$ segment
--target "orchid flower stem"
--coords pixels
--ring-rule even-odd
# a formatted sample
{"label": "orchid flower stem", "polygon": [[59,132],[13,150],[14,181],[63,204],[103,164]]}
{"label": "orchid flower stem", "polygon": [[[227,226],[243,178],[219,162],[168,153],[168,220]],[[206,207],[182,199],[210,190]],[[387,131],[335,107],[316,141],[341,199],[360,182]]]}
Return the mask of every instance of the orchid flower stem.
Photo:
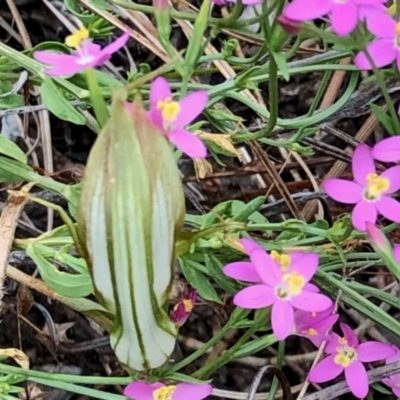
{"label": "orchid flower stem", "polygon": [[[281,368],[283,364],[285,352],[285,341],[279,341],[278,350],[277,362],[276,367],[280,369],[282,369]],[[275,399],[277,389],[278,389],[279,384],[279,380],[275,375],[272,382],[271,388],[269,392],[268,400],[271,400]]]}
{"label": "orchid flower stem", "polygon": [[98,124],[101,130],[109,119],[109,113],[105,102],[97,79],[95,73],[94,69],[90,68],[85,70],[85,73],[89,91],[90,93],[90,98]]}

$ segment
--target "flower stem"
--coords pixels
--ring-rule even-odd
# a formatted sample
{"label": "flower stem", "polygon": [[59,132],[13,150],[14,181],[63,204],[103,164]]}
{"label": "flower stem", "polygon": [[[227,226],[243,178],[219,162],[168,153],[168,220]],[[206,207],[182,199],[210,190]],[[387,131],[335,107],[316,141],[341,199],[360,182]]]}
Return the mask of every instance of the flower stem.
{"label": "flower stem", "polygon": [[94,111],[100,130],[102,129],[108,120],[109,114],[106,104],[102,95],[100,87],[97,79],[95,73],[94,69],[90,68],[85,70],[86,79],[88,87],[90,94],[90,98]]}
{"label": "flower stem", "polygon": [[[281,369],[283,363],[285,352],[285,341],[280,341],[279,340],[277,361],[276,368]],[[279,382],[280,384],[278,377],[274,376],[272,383],[271,388],[269,392],[268,400],[272,400],[275,399],[276,392],[278,388]],[[281,389],[284,390],[284,388]]]}

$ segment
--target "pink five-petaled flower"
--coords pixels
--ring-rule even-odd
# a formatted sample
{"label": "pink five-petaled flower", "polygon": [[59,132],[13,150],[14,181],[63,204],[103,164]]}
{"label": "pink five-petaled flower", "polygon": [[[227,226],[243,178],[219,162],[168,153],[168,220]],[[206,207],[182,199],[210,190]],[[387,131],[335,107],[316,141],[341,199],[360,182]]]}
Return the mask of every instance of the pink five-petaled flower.
{"label": "pink five-petaled flower", "polygon": [[141,381],[136,381],[127,386],[124,391],[124,395],[135,400],[188,400],[186,399],[195,400],[201,400],[212,394],[212,385],[206,384],[180,383],[176,385],[166,385],[160,382],[151,384]]}
{"label": "pink five-petaled flower", "polygon": [[[398,373],[399,374],[395,374],[383,379],[382,382],[391,388],[393,392],[396,397],[400,398],[400,374]],[[386,364],[394,363],[395,362],[400,360],[400,351],[398,347],[394,345],[390,346],[394,349],[395,353],[394,355],[386,359]]]}
{"label": "pink five-petaled flower", "polygon": [[366,231],[366,222],[370,222],[374,224],[377,220],[378,212],[386,218],[394,222],[400,222],[400,203],[388,195],[390,195],[400,189],[400,166],[395,166],[388,169],[380,175],[377,174],[371,152],[367,145],[361,144],[355,149],[352,160],[352,166],[354,181],[350,181],[341,179],[329,179],[325,181],[324,188],[328,195],[335,200],[342,203],[351,204],[356,204],[351,215],[353,226],[360,231]]}
{"label": "pink five-petaled flower", "polygon": [[[226,265],[223,270],[226,275],[238,279],[249,282],[257,282],[254,285],[244,288],[234,296],[234,304],[240,307],[248,309],[257,309],[272,306],[271,319],[272,329],[278,340],[284,340],[292,333],[294,322],[294,309],[319,312],[325,310],[332,305],[332,301],[324,295],[316,291],[313,285],[309,288],[306,286],[315,273],[318,266],[319,258],[316,253],[297,253],[298,260],[290,265],[283,261],[284,269],[256,243],[247,239],[242,239],[242,243],[250,257],[251,262],[237,262]],[[294,257],[293,252],[289,257]]]}
{"label": "pink five-petaled flower", "polygon": [[312,383],[321,383],[334,379],[344,371],[346,381],[353,395],[359,398],[367,397],[369,384],[368,377],[366,370],[362,363],[372,362],[386,359],[394,354],[394,350],[391,346],[375,341],[370,341],[359,344],[358,338],[354,331],[347,325],[342,323],[340,324],[343,334],[343,338],[333,332],[325,350],[329,355],[317,364],[310,372],[308,378]]}
{"label": "pink five-petaled flower", "polygon": [[[373,61],[376,67],[379,68],[386,66],[396,60],[398,70],[400,71],[400,23],[391,18],[389,18],[381,28],[379,33],[377,35],[377,39],[367,45],[366,49]],[[367,70],[372,69],[372,65],[364,52],[359,52],[356,56],[354,62],[357,67],[363,70]]]}
{"label": "pink five-petaled flower", "polygon": [[174,102],[169,84],[164,78],[160,77],[152,82],[150,90],[150,103],[149,118],[156,126],[160,128],[169,140],[179,149],[190,157],[203,158],[207,156],[207,149],[203,142],[196,136],[183,128],[191,122],[199,116],[204,109],[208,100],[207,92],[202,90],[193,92],[179,101]]}
{"label": "pink five-petaled flower", "polygon": [[103,48],[88,39],[82,41],[77,47],[75,53],[70,55],[47,51],[36,51],[33,53],[33,57],[40,62],[50,65],[52,67],[46,70],[46,74],[51,76],[72,75],[88,68],[94,68],[104,63],[110,59],[112,55],[124,46],[130,37],[129,34],[125,33],[113,42]]}
{"label": "pink five-petaled flower", "polygon": [[344,36],[350,34],[356,27],[359,21],[366,21],[367,26],[370,31],[375,34],[381,32],[381,25],[386,23],[389,18],[385,12],[384,2],[380,0],[346,0],[342,1],[332,0],[293,0],[293,2],[288,4],[283,11],[283,15],[290,20],[295,21],[308,21],[317,19],[329,13],[333,32],[340,36]]}
{"label": "pink five-petaled flower", "polygon": [[295,310],[294,316],[295,326],[293,334],[307,338],[317,347],[320,347],[322,343],[330,338],[330,334],[325,333],[330,330],[339,318],[339,314],[332,314],[333,309],[333,305],[324,311],[316,313],[314,312],[307,312],[299,310]]}
{"label": "pink five-petaled flower", "polygon": [[176,325],[181,326],[186,322],[192,312],[197,298],[197,293],[195,289],[191,289],[187,295],[175,305],[170,313],[170,318]]}
{"label": "pink five-petaled flower", "polygon": [[387,138],[380,141],[373,147],[372,152],[372,156],[377,160],[385,162],[395,162],[400,161],[400,136],[395,136],[393,137]]}

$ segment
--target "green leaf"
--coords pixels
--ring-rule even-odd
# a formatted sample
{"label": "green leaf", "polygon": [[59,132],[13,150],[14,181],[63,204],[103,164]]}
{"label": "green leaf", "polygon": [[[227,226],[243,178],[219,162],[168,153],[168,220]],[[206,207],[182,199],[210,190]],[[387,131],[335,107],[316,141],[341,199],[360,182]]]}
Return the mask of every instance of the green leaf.
{"label": "green leaf", "polygon": [[210,275],[220,287],[228,293],[232,295],[236,293],[240,288],[240,286],[234,283],[234,281],[230,279],[227,279],[226,275],[223,274],[222,269],[223,265],[218,259],[218,258],[212,255],[205,254],[204,257],[207,271]]}
{"label": "green leaf", "polygon": [[9,139],[2,135],[0,135],[0,153],[1,153],[22,163],[26,164],[27,162],[27,158],[23,151],[13,142]]}
{"label": "green leaf", "polygon": [[208,280],[206,276],[193,266],[194,262],[185,258],[180,258],[180,263],[183,274],[191,286],[195,288],[200,296],[206,300],[215,302],[219,304],[223,304],[218,295],[215,289],[212,285]]}
{"label": "green leaf", "polygon": [[39,245],[31,244],[26,248],[27,253],[33,260],[36,264],[43,280],[49,287],[62,296],[76,298],[85,297],[93,292],[93,285],[90,276],[88,272],[74,275],[69,273],[60,271],[51,263],[45,258],[44,254],[49,251],[54,253],[54,250],[45,246]]}
{"label": "green leaf", "polygon": [[377,105],[372,103],[370,106],[373,112],[377,118],[388,132],[392,135],[396,133],[393,127],[393,124],[391,119],[389,115],[378,106]]}
{"label": "green leaf", "polygon": [[272,52],[272,55],[278,67],[278,69],[284,79],[288,82],[290,79],[289,71],[287,66],[287,62],[286,58],[282,53]]}
{"label": "green leaf", "polygon": [[78,125],[84,125],[86,121],[85,117],[78,111],[74,108],[66,98],[51,78],[45,77],[41,86],[41,96],[43,102],[53,114],[62,120],[68,121]]}

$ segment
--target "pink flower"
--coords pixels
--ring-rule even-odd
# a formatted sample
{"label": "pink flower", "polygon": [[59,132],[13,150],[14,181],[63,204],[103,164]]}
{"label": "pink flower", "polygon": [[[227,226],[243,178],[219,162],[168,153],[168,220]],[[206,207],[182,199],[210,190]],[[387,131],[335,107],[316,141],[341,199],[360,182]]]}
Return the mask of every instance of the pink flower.
{"label": "pink flower", "polygon": [[197,298],[197,294],[196,290],[192,289],[179,303],[175,305],[173,309],[170,313],[170,317],[173,322],[179,326],[182,326],[187,320],[192,312]]}
{"label": "pink flower", "polygon": [[[377,35],[379,37],[374,41],[368,44],[366,48],[369,54],[377,68],[383,67],[391,63],[396,60],[398,70],[400,70],[400,24],[393,19],[386,16],[385,23],[380,26],[380,30]],[[363,70],[367,70],[372,69],[372,66],[367,58],[366,54],[363,52],[359,52],[356,56],[354,62],[357,67]]]}
{"label": "pink flower", "polygon": [[387,138],[380,141],[373,147],[372,152],[372,156],[377,160],[385,162],[395,162],[400,161],[400,136],[395,136],[393,137]]}
{"label": "pink flower", "polygon": [[169,84],[164,78],[160,77],[152,81],[150,92],[150,105],[149,118],[156,126],[160,128],[171,142],[179,149],[190,157],[203,158],[207,156],[207,149],[203,142],[196,136],[183,128],[197,117],[198,117],[204,109],[208,100],[208,96],[206,91],[197,91],[190,94],[179,101],[174,102]]}
{"label": "pink flower", "polygon": [[340,36],[345,36],[354,31],[359,21],[366,21],[367,27],[371,29],[371,32],[379,31],[379,26],[384,23],[387,19],[385,12],[384,2],[380,0],[347,0],[343,1],[329,0],[296,0],[288,4],[283,11],[283,15],[287,18],[293,21],[307,21],[317,19],[329,13],[333,32]]}
{"label": "pink flower", "polygon": [[340,315],[336,314],[332,314],[333,309],[333,305],[324,311],[318,313],[295,310],[294,316],[295,326],[293,334],[307,338],[317,347],[320,347],[322,343],[330,338],[330,334],[327,335],[326,332],[331,329],[338,319]]}
{"label": "pink flower", "polygon": [[124,391],[124,395],[135,400],[188,400],[186,399],[195,400],[201,400],[212,394],[212,385],[206,384],[180,383],[176,385],[166,385],[160,382],[151,384],[141,381],[136,381],[127,386]]}
{"label": "pink flower", "polygon": [[333,332],[325,350],[329,355],[315,366],[310,372],[308,378],[312,383],[322,383],[336,378],[344,371],[346,381],[353,395],[359,398],[365,398],[368,393],[369,384],[368,377],[366,370],[362,363],[367,363],[385,359],[394,355],[394,350],[391,346],[375,341],[370,341],[359,344],[358,338],[354,331],[347,325],[342,323],[340,324],[343,334],[343,338]]}
{"label": "pink flower", "polygon": [[[386,378],[382,379],[382,382],[391,388],[393,392],[396,397],[400,397],[400,375],[399,373],[390,376]],[[394,355],[386,359],[386,364],[394,363],[395,362],[400,360],[400,351],[398,347],[394,345],[392,345],[393,350],[396,351]]]}
{"label": "pink flower", "polygon": [[361,144],[355,149],[352,160],[352,166],[354,182],[341,179],[328,179],[324,184],[324,189],[330,197],[339,202],[349,204],[356,204],[352,213],[352,222],[354,227],[361,231],[366,231],[366,221],[376,224],[378,212],[386,218],[395,222],[400,222],[400,203],[388,195],[390,195],[400,189],[400,166],[396,166],[388,169],[380,175],[377,174],[371,152],[367,145]]}
{"label": "pink flower", "polygon": [[46,74],[51,76],[72,75],[88,68],[93,68],[98,66],[110,59],[112,54],[116,52],[125,45],[129,38],[129,34],[125,33],[113,42],[102,49],[100,45],[94,44],[88,39],[82,41],[74,54],[69,55],[48,51],[35,51],[32,57],[41,62],[49,65],[53,68],[46,70]]}
{"label": "pink flower", "polygon": [[280,256],[278,261],[268,254],[254,241],[243,238],[241,241],[250,257],[251,262],[238,262],[227,264],[223,270],[224,274],[233,278],[256,283],[239,291],[234,297],[234,304],[240,307],[250,309],[257,309],[272,306],[271,320],[273,332],[279,340],[283,340],[291,334],[294,324],[294,309],[319,312],[325,310],[332,305],[332,301],[323,294],[318,293],[314,285],[307,286],[318,267],[319,258],[316,253],[307,253],[295,252],[288,255]]}

